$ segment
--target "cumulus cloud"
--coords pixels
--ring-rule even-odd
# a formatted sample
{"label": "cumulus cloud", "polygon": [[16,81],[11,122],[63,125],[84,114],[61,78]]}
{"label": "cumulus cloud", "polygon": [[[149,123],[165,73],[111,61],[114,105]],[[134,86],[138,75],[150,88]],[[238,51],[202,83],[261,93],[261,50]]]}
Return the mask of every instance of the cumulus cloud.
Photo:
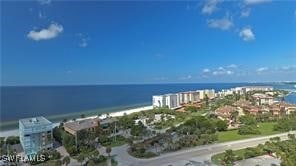
{"label": "cumulus cloud", "polygon": [[221,0],[208,0],[203,7],[201,12],[204,14],[211,14],[215,11],[217,10],[217,5],[220,1],[221,3]]}
{"label": "cumulus cloud", "polygon": [[270,68],[266,67],[261,67],[256,70],[257,73],[261,73],[268,70]]}
{"label": "cumulus cloud", "polygon": [[296,70],[296,65],[291,65],[293,66],[282,66],[280,69],[280,70],[285,71],[289,71]]}
{"label": "cumulus cloud", "polygon": [[219,75],[232,75],[234,72],[230,70],[215,70],[217,71],[213,71],[212,73],[214,76]]}
{"label": "cumulus cloud", "polygon": [[39,10],[38,17],[38,18],[43,19],[47,18],[46,17],[45,13],[40,11]]}
{"label": "cumulus cloud", "polygon": [[255,37],[254,33],[253,33],[251,28],[247,27],[243,28],[239,33],[239,36],[243,38],[244,41],[251,41],[255,39]]}
{"label": "cumulus cloud", "polygon": [[247,5],[255,5],[264,3],[271,2],[271,0],[244,0],[244,3]]}
{"label": "cumulus cloud", "polygon": [[247,9],[243,9],[241,12],[241,17],[248,17],[250,15],[251,11],[251,9],[249,8],[245,8]]}
{"label": "cumulus cloud", "polygon": [[224,18],[218,19],[209,19],[208,18],[207,23],[210,28],[217,28],[222,30],[226,30],[230,29],[233,25],[233,23],[229,18],[225,17]]}
{"label": "cumulus cloud", "polygon": [[239,67],[235,64],[231,64],[226,67],[230,68],[235,68]]}
{"label": "cumulus cloud", "polygon": [[203,73],[209,73],[210,71],[210,69],[205,68],[204,70],[203,68]]}
{"label": "cumulus cloud", "polygon": [[50,24],[48,28],[42,29],[38,31],[32,30],[27,34],[27,36],[28,38],[36,41],[43,40],[47,40],[55,38],[61,33],[63,32],[63,26],[56,23],[51,23],[53,24]]}
{"label": "cumulus cloud", "polygon": [[226,70],[222,67],[219,67],[218,70]]}
{"label": "cumulus cloud", "polygon": [[225,75],[225,76],[229,75],[233,75],[234,74],[237,67],[237,65],[233,64],[231,64],[227,66],[221,66],[217,68],[211,69],[206,68],[202,70],[202,75],[203,77],[216,76],[220,76]]}
{"label": "cumulus cloud", "polygon": [[77,33],[76,36],[78,36],[79,40],[79,42],[78,46],[81,47],[87,47],[88,45],[88,41],[91,39],[86,35],[81,33]]}

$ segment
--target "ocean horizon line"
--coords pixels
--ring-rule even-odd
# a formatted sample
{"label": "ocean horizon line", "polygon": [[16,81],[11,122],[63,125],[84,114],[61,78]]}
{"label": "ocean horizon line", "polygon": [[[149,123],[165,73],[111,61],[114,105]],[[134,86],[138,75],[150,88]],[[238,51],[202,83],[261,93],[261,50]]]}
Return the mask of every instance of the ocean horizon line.
{"label": "ocean horizon line", "polygon": [[109,84],[66,84],[56,85],[52,84],[44,85],[0,85],[0,87],[57,87],[74,86],[72,87],[79,86],[113,86],[132,85],[167,85],[186,84],[263,84],[282,83],[288,83],[292,82],[293,83],[295,81],[278,81],[274,82],[183,82],[177,82],[159,83],[127,83]]}

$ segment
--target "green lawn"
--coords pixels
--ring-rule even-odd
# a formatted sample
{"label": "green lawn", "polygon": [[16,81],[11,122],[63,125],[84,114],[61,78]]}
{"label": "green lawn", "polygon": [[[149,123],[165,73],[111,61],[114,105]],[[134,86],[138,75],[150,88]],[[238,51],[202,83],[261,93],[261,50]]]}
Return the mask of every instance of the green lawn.
{"label": "green lawn", "polygon": [[250,138],[262,136],[275,134],[282,133],[279,131],[274,131],[273,128],[274,124],[277,124],[272,122],[268,122],[266,123],[258,123],[259,127],[260,128],[258,128],[261,133],[262,134],[254,135],[240,135],[236,132],[238,132],[237,128],[236,130],[232,130],[220,132],[218,132],[218,142],[224,142],[237,140]]}

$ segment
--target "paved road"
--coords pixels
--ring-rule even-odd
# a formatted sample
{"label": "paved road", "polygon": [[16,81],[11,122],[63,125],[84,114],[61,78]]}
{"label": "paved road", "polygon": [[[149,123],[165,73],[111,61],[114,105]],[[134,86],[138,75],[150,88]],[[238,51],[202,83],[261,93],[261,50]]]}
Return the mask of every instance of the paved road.
{"label": "paved road", "polygon": [[[220,143],[195,147],[175,152],[164,154],[154,158],[148,159],[141,159],[135,158],[129,155],[126,150],[127,150],[128,146],[126,145],[112,149],[112,154],[116,156],[116,160],[118,161],[119,165],[128,166],[139,166],[137,165],[146,166],[152,166],[159,165],[157,166],[164,165],[162,166],[169,165],[184,165],[190,161],[195,162],[199,162],[203,163],[205,161],[209,161],[211,156],[211,155],[223,152],[228,149],[232,149],[234,150],[259,145],[257,144],[263,143],[269,140],[270,138],[278,136],[283,140],[287,139],[287,133],[273,135],[242,140],[223,143]],[[292,133],[295,134],[295,132]]]}

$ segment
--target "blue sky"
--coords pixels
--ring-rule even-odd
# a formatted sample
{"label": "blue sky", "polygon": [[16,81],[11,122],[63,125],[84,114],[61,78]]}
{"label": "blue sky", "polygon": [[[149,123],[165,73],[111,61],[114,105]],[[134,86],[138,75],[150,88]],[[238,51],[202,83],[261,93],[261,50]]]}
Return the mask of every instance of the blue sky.
{"label": "blue sky", "polygon": [[255,0],[233,1],[211,0],[195,2],[105,2],[95,1],[81,2],[77,1],[67,2],[44,0],[41,1],[21,2],[1,1],[1,85],[61,85],[147,83],[164,83],[227,82],[296,81],[296,1],[288,1]]}

